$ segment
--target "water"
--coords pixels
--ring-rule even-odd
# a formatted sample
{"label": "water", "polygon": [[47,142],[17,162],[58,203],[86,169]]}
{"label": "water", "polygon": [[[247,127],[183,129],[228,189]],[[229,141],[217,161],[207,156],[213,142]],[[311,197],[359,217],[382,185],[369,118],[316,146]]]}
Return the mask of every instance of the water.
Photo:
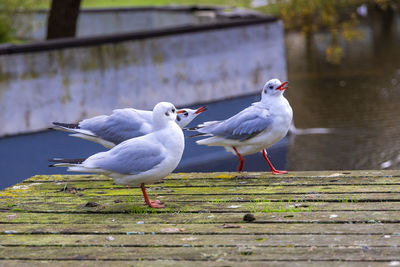
{"label": "water", "polygon": [[63,156],[72,158],[90,156],[92,152],[98,152],[102,150],[102,147],[94,143],[85,141],[77,138],[72,138],[63,132],[55,131],[46,131],[38,133],[4,138],[0,139],[0,188],[4,188],[19,182],[36,174],[52,174],[56,173],[63,174],[67,173],[64,168],[60,168],[56,169],[48,167],[48,158],[57,157]]}
{"label": "water", "polygon": [[[369,21],[363,22],[361,27],[365,35],[365,39],[344,44],[344,57],[341,66],[333,66],[325,62],[325,50],[329,41],[328,35],[322,33],[315,36],[312,46],[307,49],[303,35],[296,33],[289,33],[286,39],[289,86],[286,95],[294,110],[294,121],[297,128],[310,128],[319,127],[333,129],[329,134],[290,135],[269,150],[269,156],[277,168],[293,171],[304,170],[386,169],[398,169],[400,165],[400,48],[400,16],[397,14],[391,23],[385,25],[381,18],[375,16]],[[84,157],[105,149],[100,145],[70,137],[65,132],[47,131],[40,133],[0,139],[0,189],[13,184],[36,174],[67,173],[64,168],[47,168],[47,158],[58,157]],[[225,152],[224,148],[197,146],[192,138],[187,138],[185,152],[181,163],[176,171],[235,171],[238,163],[235,155]],[[208,104],[209,110],[197,118],[192,124],[199,123],[206,119],[211,120],[223,119],[234,114],[260,98],[255,95]],[[260,154],[245,157],[245,171],[264,171],[269,169]]]}
{"label": "water", "polygon": [[339,66],[329,65],[324,59],[324,52],[328,38],[323,34],[316,35],[311,49],[311,54],[307,54],[303,38],[297,34],[288,34],[287,39],[288,74],[292,89],[286,92],[294,110],[294,119],[296,126],[301,128],[320,127],[336,128],[335,133],[324,135],[310,135],[298,136],[288,145],[287,162],[289,170],[332,170],[355,169],[398,169],[400,165],[400,113],[399,108],[400,90],[400,17],[398,13],[393,19],[392,23],[388,25],[380,17],[376,17],[372,20],[363,22],[361,28],[366,36],[363,40],[351,42],[345,45],[343,63]]}

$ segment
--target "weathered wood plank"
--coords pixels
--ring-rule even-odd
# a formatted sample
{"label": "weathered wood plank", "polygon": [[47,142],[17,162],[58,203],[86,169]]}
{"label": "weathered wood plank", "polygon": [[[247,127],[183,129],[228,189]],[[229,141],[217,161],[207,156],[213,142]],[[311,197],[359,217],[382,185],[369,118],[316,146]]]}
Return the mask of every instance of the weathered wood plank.
{"label": "weathered wood plank", "polygon": [[183,244],[181,248],[169,247],[164,248],[156,247],[151,248],[147,247],[83,247],[48,247],[45,249],[39,247],[3,247],[0,251],[0,259],[16,259],[57,260],[87,259],[98,260],[158,260],[156,259],[187,260],[230,261],[272,261],[276,260],[293,261],[317,260],[330,261],[338,260],[349,261],[370,261],[373,259],[379,261],[394,261],[400,259],[400,249],[395,247],[382,247],[369,249],[365,249],[361,247],[319,248],[315,247],[311,248],[291,247],[284,248],[274,247],[250,247],[245,245],[236,248],[226,247],[184,247]]}
{"label": "weathered wood plank", "polygon": [[49,223],[10,223],[0,225],[0,234],[6,235],[10,233],[15,235],[22,234],[87,234],[110,235],[115,234],[122,235],[147,234],[145,235],[160,234],[176,234],[174,231],[179,234],[212,235],[222,235],[233,234],[252,235],[259,234],[274,235],[278,234],[293,235],[343,235],[347,234],[356,235],[376,235],[381,237],[387,235],[393,236],[397,240],[400,234],[400,230],[398,224],[390,223],[377,223],[353,224],[334,223],[324,224],[294,223],[287,224],[281,223],[270,223],[266,224],[256,223],[233,223],[227,226],[222,223],[216,223],[200,224],[196,223],[184,224],[147,224],[142,221],[137,221],[132,223],[128,223],[114,219],[101,224],[89,223],[65,223],[61,219],[58,223],[53,220]]}
{"label": "weathered wood plank", "polygon": [[[244,262],[232,261],[218,261],[220,262],[204,260],[206,261],[192,261],[194,260],[187,261],[183,260],[179,261],[165,260],[141,260],[140,261],[136,260],[131,261],[129,260],[123,261],[93,260],[71,260],[55,261],[13,260],[0,260],[0,266],[4,266],[31,267],[32,265],[69,267],[72,266],[81,266],[85,267],[90,266],[94,266],[98,267],[105,266],[109,267],[112,263],[112,266],[121,266],[150,267],[169,266],[178,267],[197,266],[201,267],[205,266],[208,267],[211,265],[217,267],[224,267],[231,266],[240,267],[242,266],[247,267],[250,265],[253,267],[263,267],[267,265],[272,267],[299,266],[304,265],[312,267],[318,267],[329,264],[329,266],[335,267],[344,265],[343,261],[304,261],[300,262],[288,261],[253,261],[249,262],[245,261]],[[386,261],[382,262],[362,261],[351,261],[351,266],[358,267],[364,267],[367,265],[373,267],[386,267],[391,263]]]}
{"label": "weathered wood plank", "polygon": [[[330,179],[336,179],[340,177],[348,178],[367,177],[375,178],[380,177],[399,177],[400,175],[399,171],[395,170],[359,170],[355,171],[311,171],[291,172],[287,174],[277,176],[273,175],[269,172],[243,172],[239,173],[235,172],[200,173],[174,173],[166,177],[164,180],[172,180],[176,179],[181,180],[194,179],[231,179],[235,177],[246,177],[267,178],[273,180],[286,179],[287,177],[295,179],[298,178],[305,178],[309,180],[320,180],[325,178]],[[37,175],[26,180],[26,182],[51,181],[69,181],[87,179],[105,181],[113,179],[100,175]]]}
{"label": "weathered wood plank", "polygon": [[[54,247],[88,247],[92,246],[105,247],[190,247],[240,247],[244,245],[248,246],[263,247],[341,247],[341,246],[362,248],[366,246],[370,249],[385,247],[394,247],[400,245],[400,233],[393,235],[352,235],[348,234],[342,235],[282,235],[276,234],[272,235],[264,234],[240,235],[228,234],[223,235],[207,234],[198,235],[192,234],[184,234],[176,233],[172,235],[167,233],[163,234],[142,234],[124,235],[87,235],[65,234],[57,235],[53,234],[17,235],[12,234],[1,236],[0,245],[4,247],[29,246]],[[166,231],[174,231],[179,228],[174,227],[172,228],[162,228]],[[184,231],[184,228],[179,229]]]}
{"label": "weathered wood plank", "polygon": [[[319,193],[336,193],[369,192],[391,192],[400,193],[400,185],[376,185],[372,186],[364,185],[347,185],[325,186],[304,186],[290,187],[276,186],[272,187],[266,186],[245,186],[238,185],[230,187],[181,187],[167,188],[160,186],[148,188],[150,193],[157,194],[162,194],[166,195],[171,194],[204,194],[211,195],[216,194],[229,193],[233,195],[238,194],[262,194],[273,193],[277,194],[308,193],[312,192]],[[103,195],[130,195],[128,194],[141,195],[139,189],[122,189],[120,190],[101,191]],[[88,189],[81,193],[91,195],[98,195],[99,189]]]}
{"label": "weathered wood plank", "polygon": [[[160,195],[162,194],[153,195],[152,197],[173,203],[178,202],[184,203],[209,202],[217,203],[228,202],[234,202],[238,203],[243,202],[294,202],[298,201],[319,202],[338,202],[342,203],[351,202],[400,202],[400,194],[396,193],[359,193],[337,194],[315,193],[312,192],[308,194],[300,194],[296,193],[292,194],[258,194],[254,195],[248,194],[233,195],[227,194],[211,195],[190,195],[190,199],[187,195]],[[78,191],[73,193],[66,192],[63,196],[17,196],[9,196],[1,198],[0,201],[1,205],[11,207],[15,204],[22,202],[26,202],[41,201],[46,203],[53,202],[58,203],[66,201],[79,202],[83,203],[86,201],[113,201],[130,203],[135,201],[140,202],[143,196],[132,196],[134,195],[120,196],[111,195],[105,196],[100,194],[96,196],[87,196],[80,194]]]}
{"label": "weathered wood plank", "polygon": [[[287,177],[275,176],[271,177],[259,176],[260,177],[247,175],[248,176],[234,176],[231,178],[199,178],[179,179],[179,177],[171,176],[175,178],[164,179],[160,182],[163,186],[168,187],[204,186],[203,187],[217,186],[250,185],[286,186],[309,185],[342,185],[351,184],[355,185],[376,184],[400,184],[400,177],[396,176],[380,176],[376,177],[370,176],[348,177],[349,176],[327,177],[315,177],[315,178],[291,176]],[[42,184],[41,187],[46,189],[59,188],[59,185],[65,184],[85,188],[123,188],[124,186],[114,184],[113,180],[106,177],[92,175],[94,176],[85,176],[71,177],[71,179],[65,180],[58,180],[54,179],[50,176],[46,177],[50,180],[43,180],[29,179],[24,181],[23,184],[28,185],[33,183],[38,184]],[[149,185],[149,187],[154,186],[158,186],[156,185]]]}
{"label": "weathered wood plank", "polygon": [[[160,186],[148,188],[149,194],[168,195],[224,195],[228,194],[233,196],[238,195],[254,195],[275,194],[279,195],[288,194],[348,194],[371,193],[377,193],[400,194],[400,184],[398,185],[344,185],[326,186],[316,185],[307,186],[303,185],[287,187],[281,186],[246,186],[240,185],[229,187],[218,187],[214,186],[208,187],[166,187]],[[43,189],[39,190],[41,184],[33,184],[30,186],[24,185],[18,186],[0,194],[0,199],[6,199],[14,197],[30,196],[31,197],[47,197],[51,196],[58,197],[63,197],[69,193],[68,188],[65,184],[59,185],[59,187],[54,189]],[[99,196],[140,196],[141,192],[139,188],[134,188],[130,189],[126,188],[100,189],[83,189],[78,187],[73,189],[77,194],[90,197]]]}
{"label": "weathered wood plank", "polygon": [[[300,198],[288,201],[282,201],[272,202],[268,200],[253,201],[247,202],[239,202],[227,200],[219,200],[204,202],[189,202],[191,201],[180,202],[174,201],[169,198],[156,198],[165,202],[168,209],[155,211],[156,212],[217,212],[221,213],[238,212],[290,212],[311,211],[315,212],[324,211],[400,211],[400,200],[395,202],[382,202],[378,205],[374,202],[359,202],[354,198],[338,200],[337,202],[309,201]],[[128,198],[121,199],[115,198],[67,198],[60,200],[54,198],[45,200],[38,200],[19,202],[12,202],[11,206],[9,202],[0,202],[0,209],[9,211],[50,212],[83,212],[87,211],[91,212],[114,213],[134,213],[140,210],[148,212],[153,210],[146,207],[141,196],[134,199]],[[88,207],[86,203],[92,203],[93,207]]]}
{"label": "weathered wood plank", "polygon": [[[150,211],[147,213],[103,213],[99,212],[66,213],[56,213],[52,212],[46,213],[19,213],[2,212],[0,218],[0,222],[11,222],[6,216],[14,214],[19,215],[12,221],[15,223],[22,218],[26,221],[33,223],[49,223],[53,222],[70,223],[96,223],[101,220],[104,223],[111,223],[116,220],[120,222],[131,223],[135,223],[138,221],[142,221],[146,223],[169,224],[206,223],[241,223],[245,214],[241,212],[235,213],[170,213],[166,212],[154,213]],[[396,211],[381,211],[359,212],[350,211],[324,212],[284,212],[254,213],[256,223],[353,223],[400,223],[400,212]]]}

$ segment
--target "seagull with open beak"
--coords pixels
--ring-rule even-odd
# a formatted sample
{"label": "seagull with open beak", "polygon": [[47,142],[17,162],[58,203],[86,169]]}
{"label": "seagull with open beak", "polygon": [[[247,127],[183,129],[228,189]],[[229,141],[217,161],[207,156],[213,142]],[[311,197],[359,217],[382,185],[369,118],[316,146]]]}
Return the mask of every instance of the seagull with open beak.
{"label": "seagull with open beak", "polygon": [[207,106],[203,106],[199,108],[194,110],[195,109],[189,109],[187,108],[178,110],[177,112],[177,116],[176,121],[177,123],[182,129],[198,116],[201,113],[207,110]]}
{"label": "seagull with open beak", "polygon": [[260,151],[267,162],[273,174],[283,174],[288,172],[276,170],[268,158],[266,149],[270,147],[282,139],[287,133],[291,125],[293,113],[291,106],[283,94],[288,87],[288,82],[281,82],[277,79],[270,79],[264,86],[261,93],[261,101],[253,104],[232,117],[221,121],[214,121],[206,122],[189,130],[198,130],[199,134],[194,136],[210,136],[207,138],[198,140],[196,144],[212,146],[223,146],[228,152],[232,152],[238,156],[239,160],[238,172],[243,171],[244,161],[243,156],[256,153]]}

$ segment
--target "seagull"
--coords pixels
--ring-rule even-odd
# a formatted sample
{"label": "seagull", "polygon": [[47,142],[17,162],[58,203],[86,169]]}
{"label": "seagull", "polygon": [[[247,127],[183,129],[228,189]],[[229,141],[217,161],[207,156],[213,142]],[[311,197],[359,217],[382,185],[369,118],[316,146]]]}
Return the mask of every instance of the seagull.
{"label": "seagull", "polygon": [[49,167],[68,167],[68,171],[87,172],[101,174],[111,177],[116,184],[125,185],[136,186],[140,185],[146,203],[149,207],[156,208],[161,208],[166,207],[159,200],[150,201],[145,189],[145,184],[153,183],[162,179],[174,170],[181,159],[184,149],[184,137],[182,129],[175,123],[176,117],[176,109],[173,104],[166,102],[161,102],[155,106],[152,113],[153,117],[153,129],[151,133],[127,140],[104,152],[97,153],[85,159],[65,159],[57,158],[48,160],[54,163]]}
{"label": "seagull", "polygon": [[261,95],[261,101],[253,104],[232,117],[221,121],[209,121],[188,130],[195,130],[200,133],[192,136],[210,136],[210,137],[196,141],[196,144],[212,146],[223,146],[228,152],[232,152],[238,156],[239,160],[238,172],[242,171],[244,163],[243,155],[248,155],[261,151],[264,158],[267,162],[273,174],[283,174],[288,172],[276,170],[272,164],[268,159],[266,149],[281,140],[287,133],[291,125],[293,113],[291,106],[283,94],[288,87],[288,82],[281,82],[277,79],[270,79],[264,86]]}
{"label": "seagull", "polygon": [[[64,130],[72,133],[71,136],[77,137],[99,143],[107,148],[111,148],[120,143],[126,140],[144,135],[150,133],[153,128],[153,118],[152,111],[133,109],[134,108],[115,109],[111,115],[102,115],[83,120],[76,124],[53,122],[56,130]],[[188,108],[182,109],[177,111],[176,122],[182,129],[201,113],[207,110],[206,105],[194,110]]]}

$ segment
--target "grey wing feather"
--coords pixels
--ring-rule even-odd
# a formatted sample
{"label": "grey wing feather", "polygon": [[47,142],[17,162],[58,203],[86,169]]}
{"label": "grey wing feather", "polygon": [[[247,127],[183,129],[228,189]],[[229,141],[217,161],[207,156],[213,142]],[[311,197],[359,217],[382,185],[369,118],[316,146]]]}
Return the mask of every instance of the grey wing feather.
{"label": "grey wing feather", "polygon": [[202,133],[209,134],[216,136],[221,136],[228,139],[236,139],[242,141],[249,139],[263,131],[267,129],[271,124],[273,120],[267,110],[259,110],[251,106],[234,116],[226,120],[222,121],[218,121],[206,124],[201,128],[197,130]]}
{"label": "grey wing feather", "polygon": [[79,126],[83,129],[88,130],[95,134],[96,136],[113,143],[118,144],[126,140],[146,134],[151,131],[151,112],[145,112],[141,111],[140,113],[133,109],[121,109],[117,110],[114,110],[112,114],[109,116],[104,115],[85,120],[79,123]]}
{"label": "grey wing feather", "polygon": [[121,144],[106,152],[98,153],[87,159],[85,163],[89,164],[91,168],[98,168],[124,174],[138,174],[150,170],[162,162],[166,158],[162,153],[162,149],[158,146],[149,142],[144,142],[136,140],[129,140]]}

